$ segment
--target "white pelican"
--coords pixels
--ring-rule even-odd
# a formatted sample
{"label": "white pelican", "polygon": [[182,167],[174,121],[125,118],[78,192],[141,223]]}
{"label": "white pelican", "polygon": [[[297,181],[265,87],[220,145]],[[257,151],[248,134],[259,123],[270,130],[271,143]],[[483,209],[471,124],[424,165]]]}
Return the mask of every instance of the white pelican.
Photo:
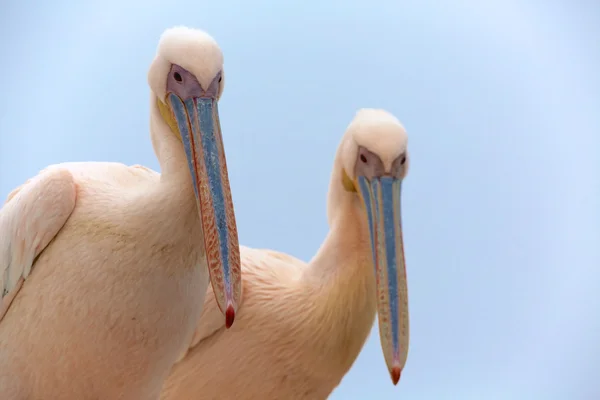
{"label": "white pelican", "polygon": [[152,141],[163,175],[142,167],[111,163],[69,163],[50,166],[10,194],[0,214],[0,398],[8,400],[33,399],[87,399],[134,400],[158,398],[162,384],[172,366],[188,348],[200,317],[208,283],[209,271],[218,306],[226,312],[225,324],[231,326],[241,293],[239,246],[216,104],[223,90],[223,56],[215,41],[204,32],[178,27],[164,32],[148,74],[151,97],[150,129]]}
{"label": "white pelican", "polygon": [[219,310],[211,296],[206,296],[203,314],[187,355],[174,366],[161,395],[162,400],[195,399],[265,399],[306,400],[325,399],[339,383],[358,355],[372,327],[376,311],[379,315],[380,338],[384,355],[393,383],[397,383],[407,358],[409,330],[406,274],[401,224],[401,185],[408,171],[407,135],[401,123],[392,115],[382,110],[365,109],[359,111],[344,135],[335,158],[328,198],[328,219],[330,231],[318,252],[308,264],[288,255],[269,250],[241,248],[244,291],[236,325],[225,334]]}

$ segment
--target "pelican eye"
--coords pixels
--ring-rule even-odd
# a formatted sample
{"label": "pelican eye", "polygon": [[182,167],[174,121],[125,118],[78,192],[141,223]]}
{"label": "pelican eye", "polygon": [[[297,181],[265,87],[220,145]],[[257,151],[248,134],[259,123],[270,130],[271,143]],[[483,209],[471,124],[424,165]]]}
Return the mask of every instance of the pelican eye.
{"label": "pelican eye", "polygon": [[360,159],[363,163],[367,163],[367,159],[365,155],[363,154],[360,155]]}
{"label": "pelican eye", "polygon": [[182,82],[182,77],[179,72],[175,72],[173,75],[174,79],[178,82]]}

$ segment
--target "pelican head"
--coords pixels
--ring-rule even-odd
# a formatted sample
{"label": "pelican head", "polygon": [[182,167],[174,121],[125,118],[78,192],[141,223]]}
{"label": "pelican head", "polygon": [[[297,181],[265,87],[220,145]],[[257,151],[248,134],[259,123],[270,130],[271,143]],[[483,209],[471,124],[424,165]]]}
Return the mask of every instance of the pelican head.
{"label": "pelican head", "polygon": [[376,285],[377,305],[381,345],[393,383],[397,384],[407,359],[409,334],[407,287],[401,216],[401,187],[408,170],[407,135],[403,126],[394,116],[382,110],[361,109],[348,127],[341,155],[342,169],[342,185],[347,191],[356,193],[368,223]]}
{"label": "pelican head", "polygon": [[239,243],[222,139],[217,103],[223,91],[224,81],[222,52],[213,38],[202,31],[181,27],[167,29],[161,37],[156,55],[148,74],[148,81],[161,115],[173,134],[180,140],[185,152],[204,235],[204,242],[210,278],[219,307],[226,317],[226,326],[231,327],[240,300],[241,285]]}

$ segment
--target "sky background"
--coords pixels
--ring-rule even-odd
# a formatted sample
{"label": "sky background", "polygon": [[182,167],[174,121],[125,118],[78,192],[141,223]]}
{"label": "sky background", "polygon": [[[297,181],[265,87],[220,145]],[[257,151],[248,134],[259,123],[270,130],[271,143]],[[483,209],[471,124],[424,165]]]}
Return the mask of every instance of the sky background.
{"label": "sky background", "polygon": [[309,261],[326,235],[326,196],[334,154],[346,126],[360,107],[384,108],[398,117],[408,129],[412,168],[402,188],[411,329],[410,356],[400,383],[394,388],[386,371],[376,327],[355,364],[330,399],[493,400],[594,400],[600,398],[600,55],[600,4],[592,0],[554,1],[478,0],[401,2],[377,0],[227,1],[176,0],[28,1],[4,0],[0,4],[0,197],[48,165],[65,161],[117,161],[160,169],[149,140],[147,71],[163,29],[181,24],[204,29],[216,38],[224,53],[227,84],[219,106],[241,243],[251,246],[274,248]]}

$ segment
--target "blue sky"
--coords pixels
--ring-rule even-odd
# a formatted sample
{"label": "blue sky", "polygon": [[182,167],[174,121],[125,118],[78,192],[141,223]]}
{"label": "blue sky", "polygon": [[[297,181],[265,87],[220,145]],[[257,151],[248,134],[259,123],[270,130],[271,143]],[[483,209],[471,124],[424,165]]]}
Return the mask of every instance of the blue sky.
{"label": "blue sky", "polygon": [[385,108],[400,118],[408,129],[412,168],[404,186],[404,222],[408,269],[411,340],[408,363],[397,388],[389,381],[375,329],[354,366],[331,399],[538,400],[600,398],[600,208],[600,6],[590,1],[463,0],[454,2],[344,1],[194,1],[186,0],[20,1],[9,0],[0,7],[0,78],[0,197],[49,164],[65,161],[119,161],[159,169],[149,140],[146,72],[163,29],[181,24],[205,29],[216,38],[224,51],[227,82],[220,109],[240,238],[245,245],[274,248],[309,260],[326,235],[325,199],[334,154],[344,129],[359,107]]}

